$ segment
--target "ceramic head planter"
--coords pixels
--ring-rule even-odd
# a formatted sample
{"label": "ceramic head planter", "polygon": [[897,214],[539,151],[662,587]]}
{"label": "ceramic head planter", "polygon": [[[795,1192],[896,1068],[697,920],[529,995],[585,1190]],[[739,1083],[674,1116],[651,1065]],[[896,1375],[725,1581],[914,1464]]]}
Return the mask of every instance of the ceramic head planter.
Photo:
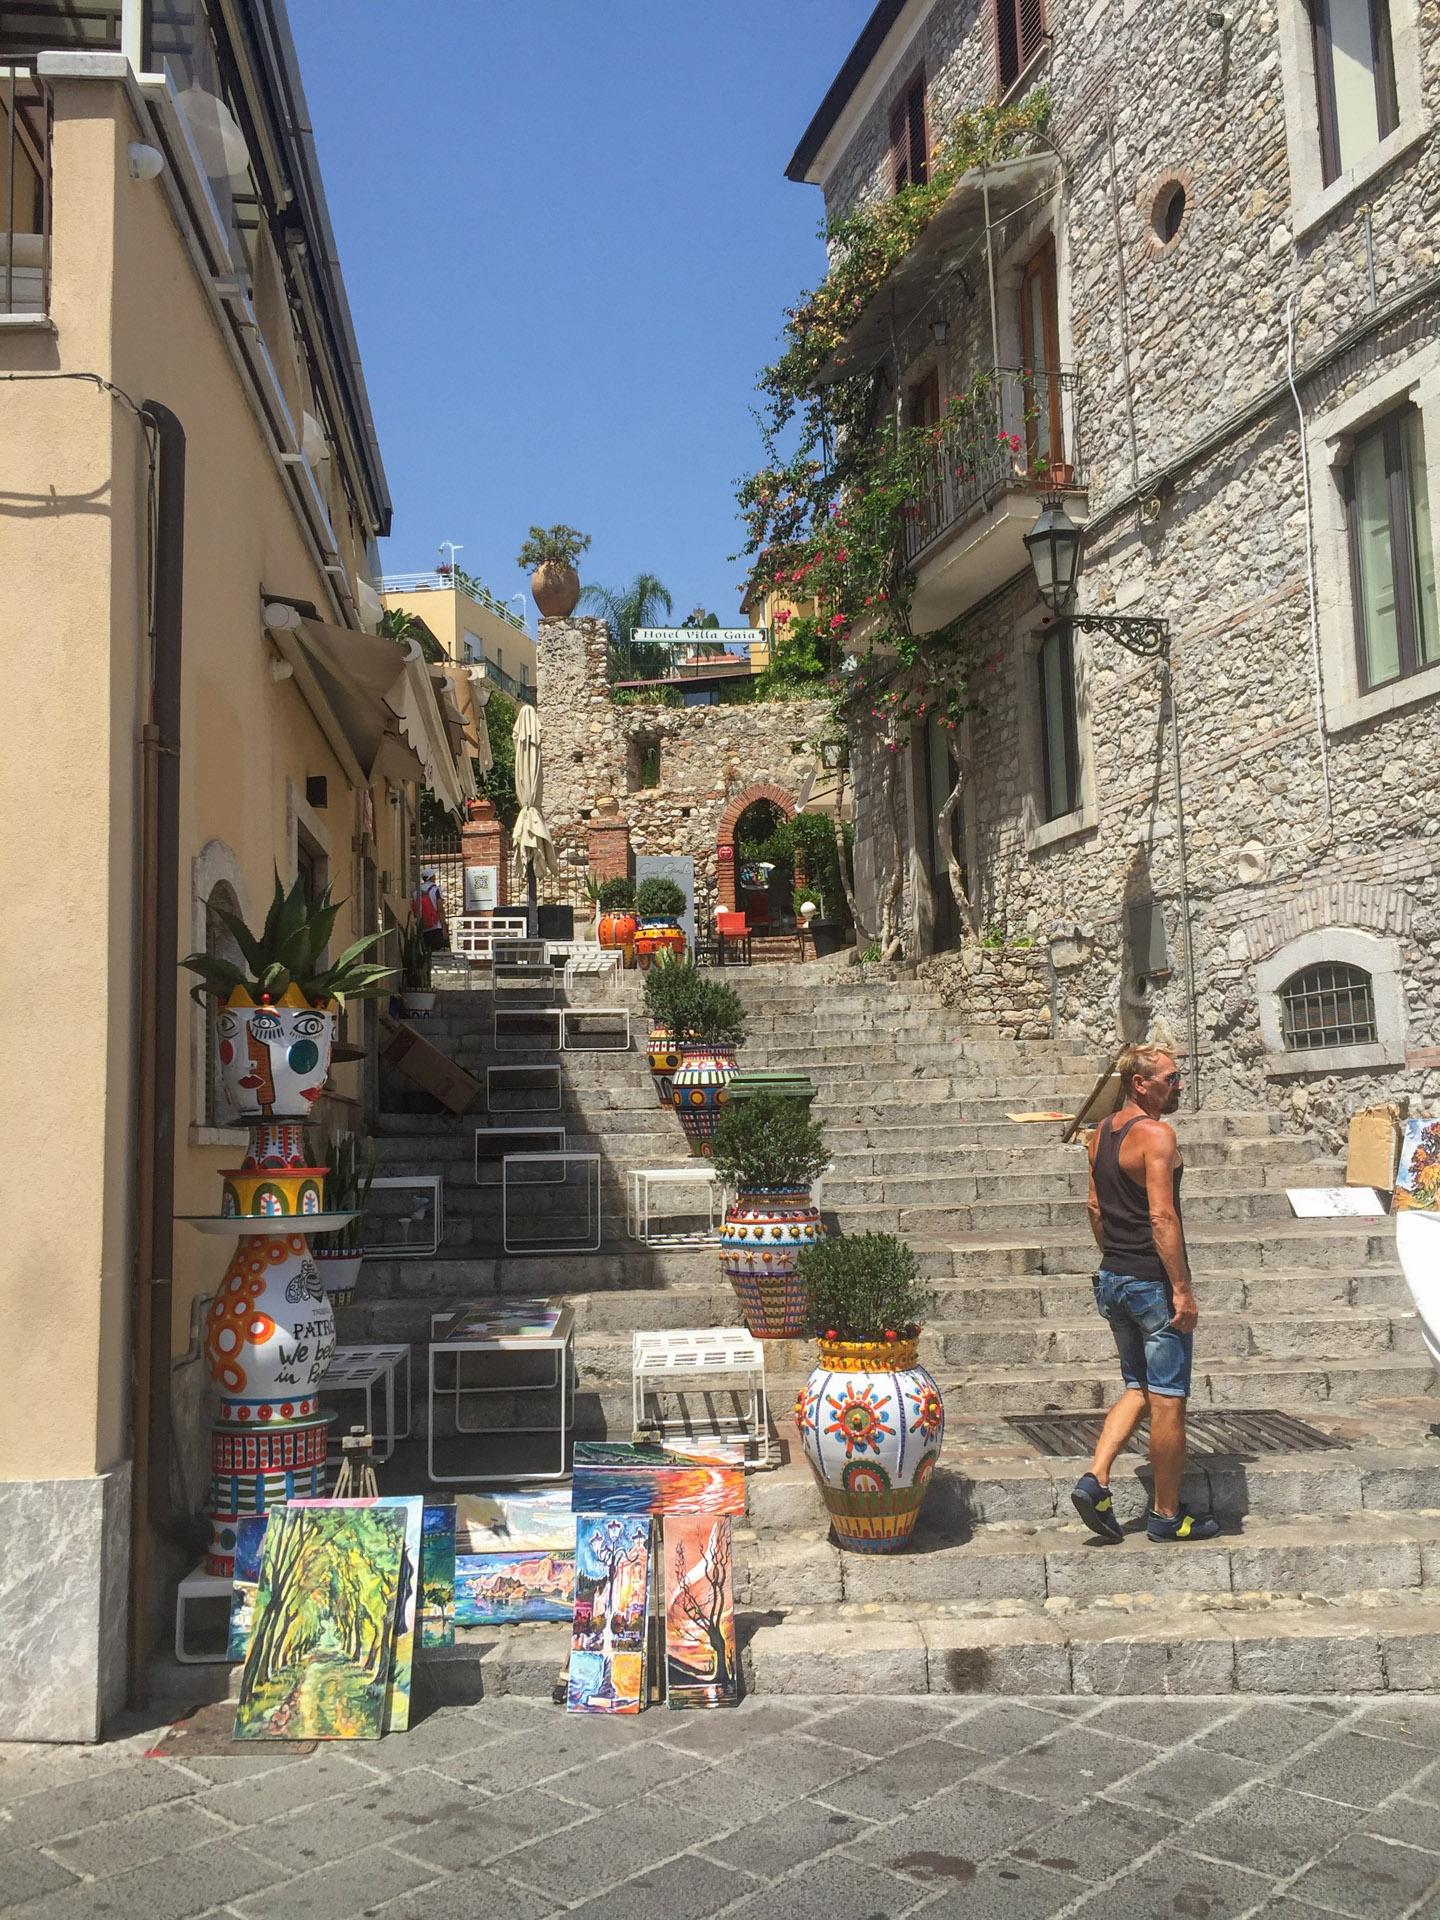
{"label": "ceramic head planter", "polygon": [[236,987],[223,1003],[216,1021],[218,1059],[225,1100],[236,1118],[243,1121],[308,1120],[325,1087],[333,1042],[336,1016],[332,1010],[311,1006],[292,982],[277,1002],[255,1001],[244,986]]}

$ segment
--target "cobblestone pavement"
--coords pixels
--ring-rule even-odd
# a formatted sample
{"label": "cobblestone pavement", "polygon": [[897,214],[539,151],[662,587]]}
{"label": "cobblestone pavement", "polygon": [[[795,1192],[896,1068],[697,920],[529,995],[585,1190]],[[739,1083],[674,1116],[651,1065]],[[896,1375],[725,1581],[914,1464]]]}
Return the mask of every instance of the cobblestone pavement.
{"label": "cobblestone pavement", "polygon": [[561,1911],[616,1920],[903,1920],[923,1914],[938,1920],[1160,1920],[1322,1920],[1440,1920],[1440,1697],[1372,1700],[752,1700],[733,1712],[675,1714],[656,1708],[633,1720],[578,1719],[540,1702],[512,1698],[436,1711],[406,1735],[295,1754],[268,1749],[146,1758],[156,1736],[143,1733],[96,1748],[0,1748],[0,1907],[27,1920],[97,1916],[157,1920],[224,1914],[246,1920],[489,1920],[538,1920]]}

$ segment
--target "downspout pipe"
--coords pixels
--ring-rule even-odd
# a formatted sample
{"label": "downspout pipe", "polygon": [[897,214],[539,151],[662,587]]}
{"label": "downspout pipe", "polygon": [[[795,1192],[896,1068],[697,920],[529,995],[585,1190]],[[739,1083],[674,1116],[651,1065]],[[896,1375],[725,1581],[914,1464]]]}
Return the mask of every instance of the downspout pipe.
{"label": "downspout pipe", "polygon": [[141,865],[138,1100],[138,1230],[133,1312],[133,1377],[131,1559],[128,1634],[128,1696],[132,1709],[146,1705],[150,1602],[157,1543],[170,1532],[171,1326],[176,1136],[177,988],[179,917],[179,795],[186,437],[178,417],[164,404],[147,399],[141,409],[158,446],[153,532],[148,716],[141,733]]}

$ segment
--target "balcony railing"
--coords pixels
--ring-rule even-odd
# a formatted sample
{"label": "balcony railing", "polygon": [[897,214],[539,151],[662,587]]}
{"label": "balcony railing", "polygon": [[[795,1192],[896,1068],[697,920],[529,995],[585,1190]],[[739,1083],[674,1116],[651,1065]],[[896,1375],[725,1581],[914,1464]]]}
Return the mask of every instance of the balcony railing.
{"label": "balcony railing", "polygon": [[45,316],[49,310],[51,203],[50,169],[52,109],[49,86],[26,66],[0,66],[0,316]]}
{"label": "balcony railing", "polygon": [[489,659],[469,661],[465,664],[480,670],[484,678],[494,684],[516,701],[523,701],[532,705],[536,704],[535,688],[528,682],[519,682]]}
{"label": "balcony railing", "polygon": [[906,559],[912,563],[976,509],[1005,490],[1051,491],[1082,490],[1086,484],[1080,421],[1080,376],[1077,370],[1003,369],[980,377],[952,408],[952,416],[943,425],[935,456],[933,483],[911,510],[905,538]]}
{"label": "balcony railing", "polygon": [[528,633],[527,623],[508,606],[500,602],[488,589],[466,577],[457,578],[445,567],[431,572],[388,575],[382,579],[381,593],[414,593],[430,591],[458,591],[523,633]]}

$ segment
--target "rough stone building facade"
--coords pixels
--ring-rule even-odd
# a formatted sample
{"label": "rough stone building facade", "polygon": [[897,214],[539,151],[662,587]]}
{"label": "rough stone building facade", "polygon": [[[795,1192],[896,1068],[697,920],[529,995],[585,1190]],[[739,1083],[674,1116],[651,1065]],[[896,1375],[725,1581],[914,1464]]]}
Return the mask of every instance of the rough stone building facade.
{"label": "rough stone building facade", "polygon": [[694,858],[697,897],[708,905],[734,906],[733,835],[738,815],[755,799],[769,799],[788,817],[807,801],[824,803],[826,778],[814,747],[828,729],[829,705],[804,699],[707,706],[619,704],[613,699],[606,669],[608,634],[603,620],[583,618],[541,620],[538,632],[538,706],[543,742],[545,814],[561,865],[561,887],[582,888],[587,868],[607,876],[620,868],[614,810],[600,804],[613,798],[628,829],[629,856],[671,854]]}
{"label": "rough stone building facade", "polygon": [[[1156,667],[1103,636],[1067,635],[1039,600],[1022,541],[1040,506],[1032,478],[967,488],[952,470],[916,538],[916,629],[968,616],[983,707],[963,737],[969,775],[961,851],[977,925],[1049,952],[1054,1015],[1098,1044],[1196,1030],[1204,1101],[1266,1101],[1327,1127],[1374,1097],[1440,1098],[1437,860],[1435,524],[1426,505],[1440,502],[1440,160],[1432,134],[1440,97],[1440,6],[1422,0],[1234,0],[1223,9],[1110,0],[884,0],[791,162],[790,175],[822,186],[829,214],[895,190],[897,104],[922,88],[932,146],[958,109],[1046,84],[1054,110],[1039,153],[992,175],[990,221],[963,185],[918,244],[892,305],[895,345],[878,376],[909,420],[993,369],[1047,369],[995,378],[1005,424],[1071,465],[1065,504],[1088,533],[1075,610],[1168,619],[1183,776],[1183,887],[1168,707]],[[942,781],[917,725],[898,786],[907,959],[956,942],[933,820]],[[858,884],[871,909],[890,878],[896,834],[883,795],[884,742],[854,740]]]}

